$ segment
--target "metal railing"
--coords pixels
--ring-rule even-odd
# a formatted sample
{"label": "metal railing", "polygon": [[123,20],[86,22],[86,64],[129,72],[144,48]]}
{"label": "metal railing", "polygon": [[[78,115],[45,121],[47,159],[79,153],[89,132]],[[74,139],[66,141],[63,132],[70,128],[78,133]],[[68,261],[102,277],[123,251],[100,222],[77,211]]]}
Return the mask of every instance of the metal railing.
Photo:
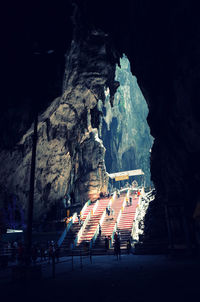
{"label": "metal railing", "polygon": [[67,226],[64,230],[57,242],[58,246],[61,246],[68,232],[75,220],[77,216],[77,213],[74,213],[71,220],[67,225]]}
{"label": "metal railing", "polygon": [[[58,240],[58,246],[61,246],[69,230],[77,217],[77,212],[75,212],[72,217],[71,221],[70,221],[65,229]],[[81,211],[81,215],[83,215],[86,209],[91,203],[91,202],[89,199],[85,204]]]}
{"label": "metal railing", "polygon": [[[79,231],[76,238],[75,238],[74,242],[74,246],[78,246],[77,245],[79,242],[81,236],[88,222],[88,221],[95,212],[99,204],[99,200],[98,200],[95,205],[93,209],[91,209],[86,218],[83,225]],[[92,246],[96,240],[97,236],[98,238],[99,230],[99,223],[100,225],[102,224],[106,214],[106,209],[105,209],[98,224],[94,234],[90,242],[91,247]],[[116,193],[115,191],[108,204],[110,206],[116,197]]]}
{"label": "metal railing", "polygon": [[[98,237],[99,233],[99,225],[101,226],[106,215],[106,208],[103,212],[99,222],[99,224],[98,224],[92,239],[91,238],[90,244],[90,248],[92,248],[92,247],[95,242],[97,237]],[[115,191],[108,204],[108,206],[111,206],[112,203],[116,197],[116,191]]]}
{"label": "metal railing", "polygon": [[88,214],[84,222],[77,235],[74,241],[74,247],[77,246],[77,245],[79,242],[81,236],[83,232],[84,231],[88,221],[91,217],[92,213],[92,209],[91,209]]}
{"label": "metal railing", "polygon": [[6,284],[12,282],[17,282],[23,280],[34,280],[50,278],[54,279],[58,276],[64,272],[68,272],[69,273],[75,270],[82,270],[92,264],[94,261],[98,263],[98,256],[96,259],[95,255],[104,255],[115,256],[114,251],[112,250],[105,250],[99,249],[93,250],[88,248],[86,249],[78,249],[74,251],[68,251],[71,253],[67,256],[57,258],[54,254],[50,258],[48,257],[44,260],[39,259],[39,256],[33,265],[28,266],[24,263],[20,264],[20,265],[15,262],[11,263],[10,261],[6,269],[0,270],[0,281]]}
{"label": "metal railing", "polygon": [[90,250],[92,248],[95,242],[97,237],[98,237],[99,233],[99,224],[98,224],[94,235],[93,236],[90,242]]}
{"label": "metal railing", "polygon": [[133,221],[131,232],[131,239],[133,239],[134,232],[135,228],[135,221],[138,214],[138,212],[140,204],[141,198],[139,197],[138,203],[136,207],[136,211],[134,220]]}
{"label": "metal railing", "polygon": [[113,246],[114,236],[114,235],[117,230],[118,224],[120,220],[121,216],[122,213],[125,207],[127,198],[129,198],[129,188],[125,197],[121,208],[118,215],[117,220],[114,227],[113,232],[111,236],[111,246]]}
{"label": "metal railing", "polygon": [[83,215],[87,207],[91,204],[91,200],[88,200],[85,204],[81,211],[81,215]]}
{"label": "metal railing", "polygon": [[99,200],[98,199],[93,209],[92,210],[92,214],[94,214],[99,204]]}

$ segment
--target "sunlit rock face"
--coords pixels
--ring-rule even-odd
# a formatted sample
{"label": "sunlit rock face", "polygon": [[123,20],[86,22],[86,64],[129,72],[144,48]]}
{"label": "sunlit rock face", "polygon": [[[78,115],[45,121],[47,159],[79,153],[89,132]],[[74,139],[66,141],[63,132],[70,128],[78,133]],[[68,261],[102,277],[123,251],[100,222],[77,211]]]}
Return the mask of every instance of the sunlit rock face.
{"label": "sunlit rock face", "polygon": [[[107,192],[108,176],[105,169],[104,159],[105,149],[101,141],[98,137],[98,130],[99,124],[98,120],[99,112],[97,108],[98,99],[104,100],[104,90],[109,87],[110,91],[114,91],[117,84],[114,79],[114,74],[115,66],[109,65],[107,50],[107,36],[96,31],[88,35],[86,39],[74,39],[67,56],[63,94],[60,98],[55,99],[47,109],[39,116],[36,164],[35,199],[34,209],[36,218],[40,218],[43,214],[49,210],[52,204],[61,202],[63,197],[67,192],[71,197],[73,202],[83,203],[90,199],[95,199],[99,197],[100,192]],[[33,125],[23,136],[13,149],[9,152],[2,150],[0,154],[1,165],[0,176],[0,184],[2,189],[1,202],[6,195],[13,194],[17,195],[21,204],[26,208],[28,199],[30,167],[32,145]]]}
{"label": "sunlit rock face", "polygon": [[[146,102],[138,86],[136,77],[131,74],[130,67],[130,63],[125,55],[120,61],[120,67],[116,65],[116,73],[115,77],[118,82],[119,80],[120,85],[115,95],[113,108],[111,107],[108,98],[103,109],[103,120],[101,133],[104,145],[106,149],[106,154],[105,159],[107,171],[110,172],[125,171],[135,169],[142,169],[145,174],[145,185],[148,186],[151,184],[150,177],[150,152],[153,141],[146,118],[147,118],[148,110]],[[137,177],[137,181],[140,183],[144,181],[141,177]]]}

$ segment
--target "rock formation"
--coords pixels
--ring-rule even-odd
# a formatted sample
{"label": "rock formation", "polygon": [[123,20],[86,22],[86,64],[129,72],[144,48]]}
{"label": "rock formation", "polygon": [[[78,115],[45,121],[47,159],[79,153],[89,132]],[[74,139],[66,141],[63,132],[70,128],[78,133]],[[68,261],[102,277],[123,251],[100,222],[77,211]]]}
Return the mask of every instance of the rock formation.
{"label": "rock formation", "polygon": [[[63,93],[62,96],[54,100],[43,113],[39,115],[36,166],[35,201],[35,217],[40,218],[43,214],[49,210],[52,204],[61,202],[65,194],[71,195],[72,202],[83,203],[90,199],[94,199],[98,198],[99,194],[107,191],[108,177],[105,169],[104,158],[105,149],[101,141],[98,137],[98,115],[97,104],[99,99],[104,100],[104,89],[109,88],[111,92],[115,84],[114,77],[114,67],[108,63],[108,56],[106,48],[106,35],[101,32],[94,31],[88,36],[86,40],[76,38],[72,41],[71,48],[67,56]],[[7,150],[1,150],[0,154],[1,164],[0,176],[1,196],[1,200],[4,200],[6,196],[13,194],[17,195],[21,204],[26,208],[28,199],[30,167],[32,146],[33,125],[9,153]]]}

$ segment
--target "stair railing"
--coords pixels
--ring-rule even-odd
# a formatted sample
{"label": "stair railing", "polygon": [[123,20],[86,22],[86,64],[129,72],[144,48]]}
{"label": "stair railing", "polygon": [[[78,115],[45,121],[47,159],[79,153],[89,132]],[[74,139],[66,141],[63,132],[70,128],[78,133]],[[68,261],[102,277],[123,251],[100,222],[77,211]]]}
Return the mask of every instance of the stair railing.
{"label": "stair railing", "polygon": [[118,215],[117,220],[115,224],[111,238],[111,244],[113,247],[114,236],[115,232],[116,232],[119,221],[120,221],[121,215],[125,207],[127,198],[129,198],[129,189],[125,197],[121,208]]}
{"label": "stair railing", "polygon": [[98,238],[99,232],[99,224],[98,224],[95,232],[90,242],[90,249],[91,249],[96,240],[97,236]]}
{"label": "stair railing", "polygon": [[131,238],[133,239],[134,232],[135,228],[135,220],[134,218],[132,227],[131,232]]}
{"label": "stair railing", "polygon": [[[99,225],[101,226],[106,215],[106,208],[103,212],[98,225],[97,226],[96,230],[91,240],[90,244],[90,248],[92,248],[92,246],[95,242],[97,237],[98,237],[99,233]],[[113,195],[109,201],[108,205],[110,205],[110,207],[112,203],[116,197],[116,190]],[[99,200],[98,201],[99,203]]]}
{"label": "stair railing", "polygon": [[77,213],[75,212],[72,217],[72,218],[69,223],[68,223],[66,228],[64,230],[57,242],[58,246],[61,246],[68,232],[75,220],[77,216]]}
{"label": "stair railing", "polygon": [[121,211],[120,215],[121,217],[121,214],[123,211],[125,207],[126,203],[126,201],[129,197],[129,189],[125,197],[120,211]]}
{"label": "stair railing", "polygon": [[131,233],[131,238],[133,239],[134,232],[135,228],[135,221],[138,214],[139,209],[141,201],[141,200],[140,196],[136,207],[135,219],[134,217]]}
{"label": "stair railing", "polygon": [[91,200],[88,200],[85,204],[81,211],[81,215],[83,215],[87,207],[91,204]]}
{"label": "stair railing", "polygon": [[75,212],[72,218],[72,223],[74,223],[76,218],[77,218],[77,212]]}
{"label": "stair railing", "polygon": [[114,226],[113,232],[111,238],[111,246],[113,246],[114,239],[114,235],[117,229],[117,221]]}
{"label": "stair railing", "polygon": [[[99,222],[99,223],[101,226],[106,215],[106,208],[103,213]],[[116,192],[114,192],[114,193],[110,200],[108,204],[109,207],[110,205],[111,207],[112,203],[116,197]]]}
{"label": "stair railing", "polygon": [[113,195],[110,200],[108,205],[111,205],[114,200],[115,200],[116,196],[116,190],[113,194]]}
{"label": "stair railing", "polygon": [[84,222],[77,235],[74,241],[74,246],[76,246],[79,241],[82,234],[85,229],[86,226],[88,221],[91,217],[91,215],[92,209],[91,209],[88,214]]}
{"label": "stair railing", "polygon": [[99,200],[98,199],[93,209],[92,213],[94,214],[99,204]]}

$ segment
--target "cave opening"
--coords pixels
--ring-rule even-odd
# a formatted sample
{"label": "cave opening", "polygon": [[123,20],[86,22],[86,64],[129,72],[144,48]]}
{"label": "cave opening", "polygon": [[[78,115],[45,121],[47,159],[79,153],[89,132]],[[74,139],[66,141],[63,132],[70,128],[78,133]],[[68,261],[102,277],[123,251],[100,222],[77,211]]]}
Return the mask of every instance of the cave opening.
{"label": "cave opening", "polygon": [[151,181],[150,164],[150,155],[154,139],[150,133],[150,129],[147,122],[148,108],[146,101],[141,91],[137,82],[137,78],[132,74],[129,61],[126,55],[124,53],[120,61],[120,66],[116,65],[115,79],[120,84],[115,94],[113,107],[111,107],[109,100],[109,91],[105,91],[106,98],[104,104],[102,104],[102,124],[100,134],[100,136],[106,149],[105,156],[105,162],[107,173],[113,173],[140,169],[145,173],[142,175],[130,176],[128,180],[115,181],[110,179],[109,183],[109,187],[115,187],[119,188],[125,185],[130,184],[134,181],[139,185],[137,186],[153,187],[153,182]]}

